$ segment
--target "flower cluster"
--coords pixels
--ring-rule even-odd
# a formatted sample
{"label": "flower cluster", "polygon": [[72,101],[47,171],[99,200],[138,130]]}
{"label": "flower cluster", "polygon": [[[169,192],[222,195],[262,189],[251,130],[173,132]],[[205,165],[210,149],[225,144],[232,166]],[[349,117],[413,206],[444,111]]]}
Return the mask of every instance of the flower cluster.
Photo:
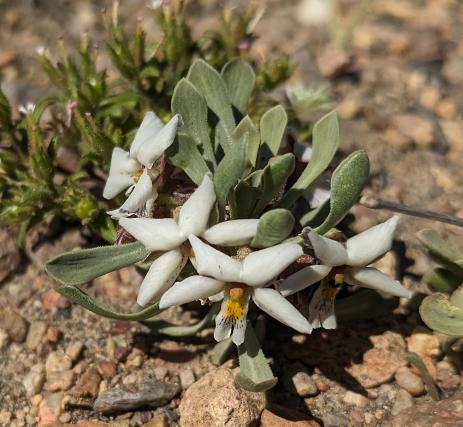
{"label": "flower cluster", "polygon": [[[161,309],[197,300],[215,302],[222,300],[220,313],[216,316],[215,339],[220,341],[231,336],[237,346],[245,340],[246,318],[251,299],[262,310],[281,322],[301,333],[311,333],[314,328],[323,327],[329,329],[336,327],[334,299],[344,283],[373,289],[401,297],[410,297],[410,292],[399,283],[378,270],[367,266],[390,250],[398,218],[394,216],[387,221],[341,243],[323,236],[312,230],[304,234],[307,243],[284,242],[253,252],[249,246],[257,233],[259,219],[240,219],[228,220],[210,225],[217,198],[211,174],[206,173],[198,187],[172,218],[151,218],[151,208],[157,196],[157,180],[160,174],[157,163],[174,139],[181,121],[180,115],[176,115],[165,125],[150,111],[146,116],[128,152],[116,147],[112,156],[110,173],[104,190],[104,198],[112,198],[128,186],[128,198],[120,208],[107,213],[119,220],[119,225],[147,248],[155,257],[140,287],[137,301],[141,307],[158,302]],[[285,297],[321,282],[309,302],[308,318],[304,317]],[[313,251],[317,264],[307,266],[283,279],[279,279],[282,273],[304,254],[304,247],[306,252]],[[189,259],[197,273],[177,281]]]}

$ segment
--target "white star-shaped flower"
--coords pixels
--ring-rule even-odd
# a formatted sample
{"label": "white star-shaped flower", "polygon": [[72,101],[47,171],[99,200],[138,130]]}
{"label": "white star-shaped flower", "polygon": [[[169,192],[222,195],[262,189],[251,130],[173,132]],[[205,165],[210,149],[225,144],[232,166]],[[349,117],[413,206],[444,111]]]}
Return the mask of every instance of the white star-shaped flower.
{"label": "white star-shaped flower", "polygon": [[157,192],[153,183],[159,175],[158,171],[152,166],[161,157],[164,152],[174,141],[181,119],[177,113],[165,126],[160,119],[152,112],[147,112],[136,134],[128,152],[118,147],[113,149],[110,167],[109,175],[104,188],[103,195],[104,199],[112,199],[122,191],[129,187],[127,192],[128,198],[120,208],[107,212],[114,218],[118,218],[132,214],[144,209],[149,211],[157,196]]}
{"label": "white star-shaped flower", "polygon": [[140,305],[144,306],[153,301],[158,301],[161,296],[174,282],[187,261],[190,247],[186,244],[189,235],[201,236],[213,245],[228,246],[238,246],[250,243],[257,231],[258,219],[249,219],[226,221],[208,228],[209,218],[216,200],[216,196],[213,183],[209,175],[205,175],[201,184],[181,208],[177,221],[171,218],[121,218],[118,223],[148,249],[154,252],[165,251],[162,255],[153,262],[140,288],[137,301]]}
{"label": "white star-shaped flower", "polygon": [[396,215],[385,222],[375,226],[347,240],[345,246],[339,242],[319,235],[314,231],[310,231],[308,236],[316,257],[320,260],[321,265],[313,265],[303,268],[280,283],[278,287],[283,296],[288,296],[304,289],[322,280],[321,286],[315,291],[309,306],[309,320],[314,328],[323,327],[327,329],[336,329],[336,321],[334,309],[334,301],[337,293],[344,282],[350,285],[356,285],[396,296],[410,298],[411,292],[398,281],[391,278],[375,268],[367,267],[370,263],[380,258],[392,248],[393,235],[399,219]]}
{"label": "white star-shaped flower", "polygon": [[284,243],[251,253],[245,257],[243,261],[238,261],[208,245],[192,234],[189,238],[194,254],[196,269],[200,275],[191,276],[180,282],[175,283],[161,298],[159,306],[163,308],[182,304],[196,300],[209,298],[216,301],[219,295],[223,300],[220,313],[216,317],[215,340],[220,341],[231,336],[235,344],[240,346],[244,341],[248,305],[251,297],[259,308],[281,322],[302,333],[309,333],[313,330],[306,318],[288,301],[275,290],[264,286],[272,282],[281,272],[303,254],[302,248],[298,244]]}

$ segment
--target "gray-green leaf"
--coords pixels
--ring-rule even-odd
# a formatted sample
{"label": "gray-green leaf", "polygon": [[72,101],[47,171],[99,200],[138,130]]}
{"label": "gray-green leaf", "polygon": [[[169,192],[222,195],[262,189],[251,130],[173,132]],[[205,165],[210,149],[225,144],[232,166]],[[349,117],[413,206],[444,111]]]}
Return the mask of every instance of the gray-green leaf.
{"label": "gray-green leaf", "polygon": [[296,182],[285,195],[279,204],[279,207],[290,208],[303,193],[325,170],[330,164],[338,148],[340,141],[339,126],[337,113],[333,111],[320,119],[315,125],[313,130],[312,157],[307,166]]}
{"label": "gray-green leaf", "polygon": [[463,309],[450,304],[449,299],[446,295],[440,293],[436,293],[425,298],[422,302],[419,309],[421,317],[425,324],[430,328],[436,331],[441,332],[450,336],[463,336]]}
{"label": "gray-green leaf", "polygon": [[274,377],[270,367],[264,355],[250,322],[247,323],[244,343],[238,347],[240,371],[235,378],[235,382],[241,387],[246,390],[256,392],[260,392],[268,390],[275,386],[278,380]]}
{"label": "gray-green leaf", "polygon": [[228,89],[221,75],[211,66],[201,59],[197,59],[190,68],[188,73],[187,78],[195,87],[198,91],[205,99],[209,108],[218,118],[223,136],[220,140],[221,146],[226,153],[230,147],[231,137],[235,124],[233,113],[231,106],[231,101],[228,94]]}
{"label": "gray-green leaf", "polygon": [[78,285],[86,283],[95,278],[110,272],[136,263],[142,260],[148,256],[150,252],[139,242],[115,246],[105,246],[80,250],[76,250],[62,254],[47,263],[46,268],[47,273],[59,282],[68,285]]}
{"label": "gray-green leaf", "polygon": [[243,116],[245,115],[248,107],[250,97],[254,88],[255,78],[255,74],[251,66],[246,62],[239,60],[233,60],[224,65],[221,73],[227,87],[229,96],[232,104]]}
{"label": "gray-green leaf", "polygon": [[258,157],[258,164],[261,169],[267,164],[268,159],[278,154],[279,150],[286,127],[288,121],[286,112],[281,105],[277,105],[264,113],[260,121],[261,146],[260,147]]}
{"label": "gray-green leaf", "polygon": [[428,271],[423,277],[423,281],[427,283],[437,292],[450,293],[463,283],[463,274],[457,274],[451,271],[444,268],[435,268]]}
{"label": "gray-green leaf", "polygon": [[289,153],[272,158],[264,169],[260,182],[260,186],[262,193],[261,197],[259,198],[252,214],[253,217],[257,217],[279,192],[283,190],[287,180],[294,170],[295,166],[295,159],[293,154]]}
{"label": "gray-green leaf", "polygon": [[457,274],[463,274],[463,253],[453,246],[447,241],[441,237],[437,231],[433,229],[422,229],[417,234],[417,236],[420,241],[426,248],[430,255]]}
{"label": "gray-green leaf", "polygon": [[150,328],[154,332],[159,333],[165,335],[176,337],[183,337],[192,336],[211,324],[212,321],[218,312],[220,308],[220,304],[216,302],[211,308],[204,318],[200,321],[193,325],[187,326],[180,326],[174,325],[164,320],[156,318],[141,322],[146,326]]}
{"label": "gray-green leaf", "polygon": [[225,207],[228,195],[231,190],[242,176],[248,165],[248,146],[246,134],[240,141],[233,144],[230,149],[225,155],[217,167],[214,177],[214,185],[220,212],[222,212]]}
{"label": "gray-green leaf", "polygon": [[187,134],[179,133],[173,144],[168,148],[166,152],[171,163],[185,172],[195,184],[200,185],[205,174],[210,171],[203,157],[199,151],[193,138]]}
{"label": "gray-green leaf", "polygon": [[181,115],[183,122],[182,132],[189,134],[194,140],[197,146],[202,148],[206,162],[215,170],[216,162],[214,152],[209,133],[208,116],[208,109],[206,101],[204,98],[189,81],[185,79],[181,79],[175,88],[172,99],[172,112]]}
{"label": "gray-green leaf", "polygon": [[331,186],[330,212],[323,223],[314,230],[320,234],[324,234],[341,221],[357,201],[368,179],[369,173],[369,160],[365,151],[360,150],[353,153],[341,162],[332,175]]}
{"label": "gray-green leaf", "polygon": [[288,237],[294,227],[295,220],[291,212],[285,209],[274,209],[264,213],[259,220],[256,234],[250,245],[256,248],[266,248],[278,244]]}
{"label": "gray-green leaf", "polygon": [[159,309],[157,303],[150,306],[137,312],[129,313],[124,313],[116,312],[106,307],[99,303],[93,298],[77,287],[69,285],[63,285],[56,288],[57,291],[74,303],[80,305],[98,315],[109,318],[125,320],[142,320],[150,318],[159,313]]}
{"label": "gray-green leaf", "polygon": [[235,129],[232,136],[232,142],[234,143],[240,140],[247,135],[248,145],[248,154],[249,160],[252,166],[256,165],[257,154],[258,152],[260,139],[259,138],[259,134],[257,129],[252,122],[249,116],[245,116],[238,125]]}

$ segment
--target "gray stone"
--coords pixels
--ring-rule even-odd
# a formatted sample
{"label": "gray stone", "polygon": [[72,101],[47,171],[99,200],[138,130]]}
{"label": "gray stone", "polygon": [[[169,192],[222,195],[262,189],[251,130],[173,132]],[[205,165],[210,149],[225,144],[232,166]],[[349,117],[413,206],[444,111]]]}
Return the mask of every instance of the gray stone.
{"label": "gray stone", "polygon": [[107,413],[112,413],[122,411],[129,411],[143,406],[158,407],[166,404],[174,397],[178,394],[180,390],[178,385],[159,381],[147,384],[140,387],[139,391],[131,391],[121,388],[113,388],[105,391],[99,395],[94,404],[94,410],[98,412]]}

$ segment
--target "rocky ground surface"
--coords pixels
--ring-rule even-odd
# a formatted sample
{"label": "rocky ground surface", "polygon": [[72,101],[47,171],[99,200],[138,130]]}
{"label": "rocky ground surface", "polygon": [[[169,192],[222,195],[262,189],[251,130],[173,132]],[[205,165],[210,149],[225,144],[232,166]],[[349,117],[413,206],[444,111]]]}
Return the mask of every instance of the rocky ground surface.
{"label": "rocky ground surface", "polygon": [[[47,259],[67,249],[87,244],[80,230],[69,230],[52,238],[48,229],[37,230],[29,236],[24,253],[17,252],[14,229],[1,229],[0,240],[0,426],[148,426],[232,426],[261,425],[266,427],[305,426],[455,426],[463,422],[462,359],[458,352],[450,356],[442,352],[444,337],[425,328],[418,317],[419,295],[387,317],[341,325],[336,331],[317,331],[310,336],[295,335],[269,319],[272,336],[262,344],[280,383],[266,394],[241,391],[232,381],[238,363],[233,355],[224,360],[216,360],[211,328],[186,340],[161,337],[140,324],[100,318],[67,301],[53,290],[53,284],[42,269]],[[323,1],[270,1],[267,12],[256,29],[261,37],[253,47],[257,55],[270,55],[276,50],[290,53],[299,66],[293,79],[325,84],[335,94],[342,123],[342,151],[346,153],[359,147],[367,150],[372,162],[372,177],[367,192],[412,205],[463,216],[463,5],[457,0],[373,1],[367,13],[358,12],[358,21],[350,32],[346,16],[352,16],[356,2],[342,1],[334,34],[326,30],[330,23],[323,12]],[[68,45],[76,45],[80,32],[89,28],[97,41],[103,37],[98,14],[99,2],[40,2],[21,1],[1,3],[0,72],[4,89],[19,104],[48,89],[32,58],[37,45],[56,46],[56,37],[62,35]],[[381,261],[383,270],[395,275],[418,294],[429,292],[419,278],[431,266],[414,237],[417,230],[432,225],[460,247],[463,234],[458,228],[402,216],[395,252]],[[89,291],[107,303],[131,310],[140,276],[134,269],[126,269],[104,276],[88,286]],[[216,24],[219,10],[215,1],[192,2],[191,17],[199,28]],[[385,218],[389,214],[356,207],[351,228],[358,232]],[[443,397],[435,402],[420,372],[407,361],[410,351],[420,356]],[[195,305],[170,309],[165,315],[171,322],[194,323],[202,314]],[[139,0],[121,8],[129,26],[137,14],[144,18],[150,13]],[[341,36],[347,41],[343,50],[333,44]],[[61,35],[65,21],[67,32]]]}

